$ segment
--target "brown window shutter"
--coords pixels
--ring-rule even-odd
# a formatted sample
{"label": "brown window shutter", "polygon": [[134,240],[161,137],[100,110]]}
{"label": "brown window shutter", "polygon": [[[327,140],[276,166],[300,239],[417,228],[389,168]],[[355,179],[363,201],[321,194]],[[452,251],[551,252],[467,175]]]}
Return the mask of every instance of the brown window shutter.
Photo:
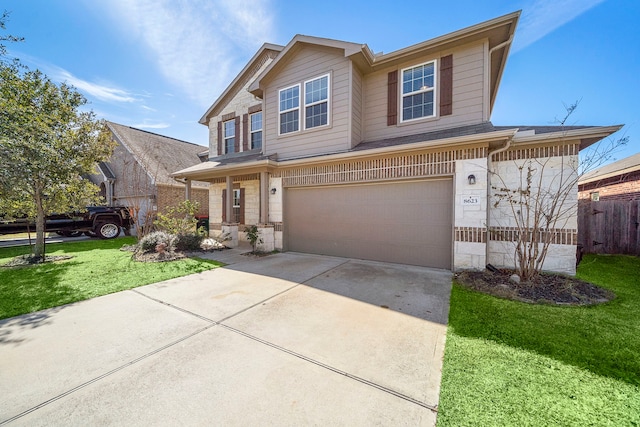
{"label": "brown window shutter", "polygon": [[240,117],[236,115],[235,120],[235,137],[234,152],[237,152],[236,153],[240,151]]}
{"label": "brown window shutter", "polygon": [[222,221],[225,222],[226,222],[226,194],[227,190],[223,188],[222,193]]}
{"label": "brown window shutter", "polygon": [[240,192],[240,203],[239,222],[241,224],[245,224],[245,189],[241,187]]}
{"label": "brown window shutter", "polygon": [[441,58],[440,63],[440,115],[443,116],[452,114],[453,82],[453,55],[448,55]]}
{"label": "brown window shutter", "polygon": [[387,124],[389,126],[397,124],[398,96],[398,71],[396,70],[388,73],[388,101]]}
{"label": "brown window shutter", "polygon": [[248,131],[248,123],[249,117],[248,113],[243,115],[242,124],[242,129],[243,147],[243,151],[245,151],[249,150]]}
{"label": "brown window shutter", "polygon": [[223,151],[222,129],[222,123],[223,122],[219,121],[217,127],[217,138],[218,142],[217,147],[217,153],[218,155],[222,155]]}

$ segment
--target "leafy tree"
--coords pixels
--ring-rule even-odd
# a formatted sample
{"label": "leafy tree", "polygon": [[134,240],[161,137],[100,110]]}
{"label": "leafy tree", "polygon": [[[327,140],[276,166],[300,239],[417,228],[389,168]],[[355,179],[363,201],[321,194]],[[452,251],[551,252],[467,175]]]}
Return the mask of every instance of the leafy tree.
{"label": "leafy tree", "polygon": [[82,176],[91,172],[97,162],[107,159],[112,152],[113,144],[102,123],[96,119],[93,112],[80,110],[88,101],[74,88],[65,84],[57,85],[40,71],[5,63],[0,65],[0,211],[7,215],[26,215],[36,221],[36,242],[33,254],[43,260],[44,250],[45,216],[51,213],[78,210],[97,199],[98,188]]}
{"label": "leafy tree", "polygon": [[[19,42],[25,40],[21,37],[18,37],[10,35],[0,35],[0,57],[6,55],[6,47],[4,42]],[[9,16],[9,12],[5,10],[0,17],[0,30],[6,30],[6,23]]]}

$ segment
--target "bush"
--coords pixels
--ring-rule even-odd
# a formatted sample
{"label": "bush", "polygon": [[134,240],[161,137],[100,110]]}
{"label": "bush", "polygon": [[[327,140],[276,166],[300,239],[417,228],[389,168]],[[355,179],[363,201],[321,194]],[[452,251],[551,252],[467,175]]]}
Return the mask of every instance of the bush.
{"label": "bush", "polygon": [[155,252],[158,244],[162,243],[166,244],[166,251],[172,251],[176,249],[177,239],[175,235],[170,234],[163,231],[154,231],[144,236],[138,243],[139,249],[145,252]]}
{"label": "bush", "polygon": [[199,206],[198,202],[193,202],[189,200],[185,200],[176,206],[172,206],[167,208],[164,213],[161,212],[157,214],[157,220],[153,222],[156,227],[169,233],[176,235],[188,235],[194,233],[196,230],[198,221],[195,217],[195,214],[198,210]]}
{"label": "bush", "polygon": [[199,233],[190,233],[186,234],[180,234],[176,236],[176,241],[175,245],[177,251],[193,251],[200,250],[204,235]]}
{"label": "bush", "polygon": [[258,228],[256,225],[253,225],[245,227],[244,231],[251,245],[253,250],[254,251],[251,252],[256,253],[257,247],[257,245],[263,243],[262,237],[261,239],[260,237]]}

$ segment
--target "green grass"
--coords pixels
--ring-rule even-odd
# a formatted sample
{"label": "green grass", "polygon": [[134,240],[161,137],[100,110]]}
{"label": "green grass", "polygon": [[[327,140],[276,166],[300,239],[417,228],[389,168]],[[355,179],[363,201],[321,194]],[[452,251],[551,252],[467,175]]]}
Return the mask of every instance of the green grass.
{"label": "green grass", "polygon": [[580,264],[578,277],[614,291],[618,297],[609,303],[588,307],[565,307],[533,305],[500,299],[469,290],[457,284],[453,285],[437,426],[590,426],[640,426],[640,257],[587,255]]}
{"label": "green grass", "polygon": [[[132,244],[136,241],[132,236],[109,240],[91,240],[47,245],[47,255],[73,255],[72,259],[32,266],[8,268],[0,267],[0,319],[58,306],[173,278],[201,272],[222,265],[214,261],[193,258],[169,262],[153,263],[134,262],[131,258],[131,253],[118,250],[125,244]],[[12,248],[0,248],[0,265],[21,254],[29,253],[29,247],[16,247]]]}

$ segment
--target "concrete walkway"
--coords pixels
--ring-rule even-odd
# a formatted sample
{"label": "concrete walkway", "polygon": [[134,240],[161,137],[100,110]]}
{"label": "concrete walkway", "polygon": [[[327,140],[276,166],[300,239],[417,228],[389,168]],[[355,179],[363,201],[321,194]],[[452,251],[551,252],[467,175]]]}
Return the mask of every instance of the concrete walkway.
{"label": "concrete walkway", "polygon": [[450,271],[294,253],[252,258],[240,254],[241,250],[230,250],[208,255],[231,263],[225,267],[6,320],[0,321],[0,424],[37,426],[72,425],[435,425],[451,282]]}

